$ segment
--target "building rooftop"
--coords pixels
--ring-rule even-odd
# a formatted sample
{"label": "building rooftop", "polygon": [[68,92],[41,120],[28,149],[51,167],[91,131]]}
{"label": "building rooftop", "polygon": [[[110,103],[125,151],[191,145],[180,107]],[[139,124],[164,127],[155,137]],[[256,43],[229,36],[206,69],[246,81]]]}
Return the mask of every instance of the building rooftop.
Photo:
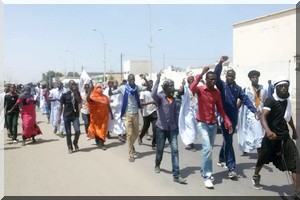
{"label": "building rooftop", "polygon": [[252,23],[259,20],[265,19],[271,17],[273,17],[277,15],[285,14],[292,11],[296,11],[296,8],[290,8],[292,9],[287,9],[279,12],[273,13],[266,15],[262,16],[252,19],[241,22],[234,24],[233,23],[233,27],[235,27],[243,25],[250,23]]}

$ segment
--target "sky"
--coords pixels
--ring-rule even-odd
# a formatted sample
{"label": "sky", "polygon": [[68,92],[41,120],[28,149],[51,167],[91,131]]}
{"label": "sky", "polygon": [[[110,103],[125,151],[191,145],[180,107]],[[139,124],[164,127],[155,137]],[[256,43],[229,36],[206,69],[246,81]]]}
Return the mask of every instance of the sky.
{"label": "sky", "polygon": [[[248,20],[295,7],[294,4],[168,4],[148,4],[40,4],[4,4],[3,35],[3,52],[4,78],[12,82],[20,83],[36,82],[42,80],[42,74],[50,70],[56,71],[61,73],[73,71],[80,73],[83,67],[87,72],[102,72],[104,68],[104,43],[105,49],[106,72],[120,72],[121,60],[121,53],[123,61],[130,60],[149,60],[150,55],[149,42],[151,35],[152,39],[152,61],[156,72],[164,67],[171,65],[175,67],[185,68],[189,66],[193,67],[206,65],[214,63],[223,55],[228,55],[232,60],[233,25]],[[150,33],[150,20],[151,22],[151,34]]]}

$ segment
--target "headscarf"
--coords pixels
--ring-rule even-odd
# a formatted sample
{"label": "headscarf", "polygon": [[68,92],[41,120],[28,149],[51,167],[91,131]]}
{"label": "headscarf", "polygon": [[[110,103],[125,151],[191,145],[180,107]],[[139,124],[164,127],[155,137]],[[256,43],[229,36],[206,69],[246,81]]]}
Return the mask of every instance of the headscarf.
{"label": "headscarf", "polygon": [[128,102],[128,96],[133,97],[136,99],[138,106],[138,108],[141,108],[139,97],[138,90],[137,86],[134,84],[132,88],[128,83],[125,86],[125,92],[123,96],[123,99],[121,111],[121,117],[123,117],[125,113]]}
{"label": "headscarf", "polygon": [[[277,101],[283,101],[287,100],[287,106],[285,111],[284,118],[287,121],[285,122],[289,122],[291,119],[292,115],[291,102],[289,96],[286,98],[282,98],[278,97],[276,90],[275,91],[273,94],[274,99]],[[274,81],[273,84],[275,88],[280,85],[284,84],[288,84],[289,86],[290,82],[289,78],[288,78],[284,76],[279,76],[281,77],[277,77]]]}
{"label": "headscarf", "polygon": [[26,99],[32,97],[31,92],[31,87],[29,85],[25,85],[23,90],[21,94],[20,94],[18,98],[22,99]]}
{"label": "headscarf", "polygon": [[[92,100],[96,102],[108,104],[109,102],[108,103],[108,99],[103,93],[103,87],[101,83],[98,83],[95,85],[90,97]],[[100,89],[101,87],[102,91],[101,89],[100,92],[96,89]]]}

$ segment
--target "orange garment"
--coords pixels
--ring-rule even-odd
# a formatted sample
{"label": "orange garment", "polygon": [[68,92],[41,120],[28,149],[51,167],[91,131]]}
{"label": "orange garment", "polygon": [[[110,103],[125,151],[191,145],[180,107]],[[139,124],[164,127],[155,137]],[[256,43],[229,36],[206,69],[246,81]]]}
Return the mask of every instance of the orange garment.
{"label": "orange garment", "polygon": [[91,100],[87,102],[90,112],[90,124],[88,130],[88,136],[86,136],[90,138],[94,138],[96,137],[100,138],[104,141],[106,140],[106,136],[108,124],[109,116],[109,101],[108,97],[103,94],[103,89],[101,84],[96,84],[93,91],[92,92],[90,98]]}
{"label": "orange garment", "polygon": [[173,100],[173,98],[171,98],[167,97],[168,102],[171,104]]}
{"label": "orange garment", "polygon": [[255,100],[255,107],[258,108],[260,104],[261,98],[260,99],[260,94],[253,86],[253,92],[255,97],[254,102]]}

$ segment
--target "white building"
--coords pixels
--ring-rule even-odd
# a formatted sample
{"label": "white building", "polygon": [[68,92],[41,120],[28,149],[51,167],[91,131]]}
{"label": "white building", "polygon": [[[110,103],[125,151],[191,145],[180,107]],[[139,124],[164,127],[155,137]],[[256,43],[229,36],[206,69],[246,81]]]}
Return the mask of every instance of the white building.
{"label": "white building", "polygon": [[123,62],[123,79],[127,79],[128,75],[131,74],[149,74],[150,70],[150,62],[147,60],[128,60]]}
{"label": "white building", "polygon": [[233,58],[232,67],[237,73],[236,82],[242,86],[249,84],[249,80],[247,75],[250,70],[257,70],[261,72],[260,81],[261,84],[266,85],[268,80],[273,80],[280,75],[285,75],[289,77],[291,81],[290,91],[292,99],[296,97],[296,49],[296,9],[293,8],[253,19],[233,25]]}

